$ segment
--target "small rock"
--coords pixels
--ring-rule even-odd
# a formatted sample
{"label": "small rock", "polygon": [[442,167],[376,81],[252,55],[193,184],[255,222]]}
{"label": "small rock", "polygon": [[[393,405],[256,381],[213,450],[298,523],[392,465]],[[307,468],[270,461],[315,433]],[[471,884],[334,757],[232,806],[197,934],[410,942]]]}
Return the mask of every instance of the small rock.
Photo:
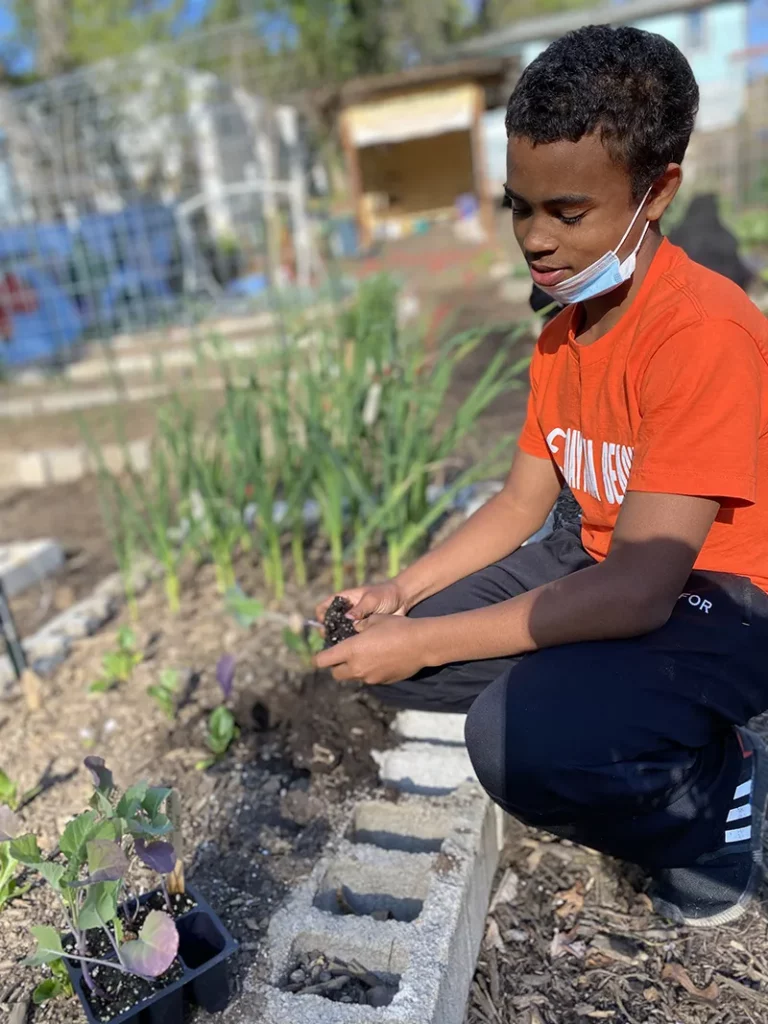
{"label": "small rock", "polygon": [[62,611],[66,610],[74,604],[76,599],[75,591],[69,585],[61,585],[55,589],[54,604],[57,610]]}
{"label": "small rock", "polygon": [[297,969],[291,973],[289,980],[294,984],[298,984],[302,983],[305,979],[305,973],[303,969]]}
{"label": "small rock", "polygon": [[327,971],[321,971],[320,975],[318,980],[323,983],[331,982],[333,976]]}
{"label": "small rock", "polygon": [[262,787],[262,793],[266,795],[277,795],[280,791],[282,787],[282,780],[277,776],[273,776],[266,781]]}
{"label": "small rock", "polygon": [[589,945],[589,956],[592,957],[593,953],[617,962],[629,964],[637,964],[641,958],[641,952],[636,944],[630,940],[621,936],[597,934]]}
{"label": "small rock", "polygon": [[9,1017],[8,1024],[25,1024],[30,1003],[29,996],[16,1004],[12,1009]]}
{"label": "small rock", "polygon": [[297,824],[303,826],[307,825],[312,821],[323,815],[323,805],[319,799],[300,789],[292,789],[281,799],[281,812],[284,817],[293,821]]}
{"label": "small rock", "polygon": [[259,931],[260,929],[259,923],[253,918],[248,918],[244,919],[244,923],[247,928],[252,931]]}
{"label": "small rock", "polygon": [[390,990],[387,986],[380,985],[373,988],[367,993],[366,1000],[367,1005],[372,1007],[379,1008],[387,1005],[391,1002],[392,994]]}

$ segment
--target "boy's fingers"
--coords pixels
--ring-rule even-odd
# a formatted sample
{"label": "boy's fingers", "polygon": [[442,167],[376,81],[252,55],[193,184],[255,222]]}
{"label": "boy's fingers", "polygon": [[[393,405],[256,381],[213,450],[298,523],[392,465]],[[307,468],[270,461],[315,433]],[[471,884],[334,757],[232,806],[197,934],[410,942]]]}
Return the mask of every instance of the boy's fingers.
{"label": "boy's fingers", "polygon": [[378,600],[376,596],[372,594],[366,594],[360,599],[358,603],[351,608],[348,615],[355,619],[364,619],[377,612]]}
{"label": "boy's fingers", "polygon": [[343,664],[346,660],[346,655],[342,650],[344,644],[339,644],[336,646],[318,653],[314,659],[314,664],[316,668],[321,669],[332,668],[338,665]]}

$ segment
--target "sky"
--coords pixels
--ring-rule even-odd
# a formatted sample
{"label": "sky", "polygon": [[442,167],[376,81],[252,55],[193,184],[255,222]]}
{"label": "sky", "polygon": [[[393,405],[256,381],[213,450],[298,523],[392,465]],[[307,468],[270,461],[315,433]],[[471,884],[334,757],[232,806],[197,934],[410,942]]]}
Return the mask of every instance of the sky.
{"label": "sky", "polygon": [[[186,0],[186,6],[184,12],[179,19],[179,27],[184,28],[194,25],[200,21],[210,0]],[[3,38],[11,35],[15,26],[15,19],[12,12],[12,0],[0,0],[0,44],[2,44]],[[31,70],[33,61],[31,52],[21,51],[18,60],[14,61],[13,72],[22,73]]]}

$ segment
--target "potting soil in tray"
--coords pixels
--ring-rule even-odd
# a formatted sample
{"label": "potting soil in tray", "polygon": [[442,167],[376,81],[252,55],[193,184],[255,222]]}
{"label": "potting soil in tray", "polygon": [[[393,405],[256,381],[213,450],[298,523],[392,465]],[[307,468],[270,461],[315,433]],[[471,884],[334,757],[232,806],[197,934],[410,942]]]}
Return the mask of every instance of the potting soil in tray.
{"label": "potting soil in tray", "polygon": [[[166,973],[158,978],[150,980],[135,977],[105,966],[92,966],[91,973],[100,990],[97,994],[89,990],[80,965],[75,961],[65,961],[74,990],[79,996],[89,1024],[127,1024],[145,1020],[145,1011],[151,1023],[182,1024],[185,994],[210,1013],[224,1009],[230,1000],[226,961],[238,947],[209,905],[190,889],[187,894],[170,898],[172,914],[176,921],[179,933],[179,955]],[[151,909],[169,912],[163,894],[157,891],[141,897],[138,910],[130,905],[121,908],[126,942],[136,935]],[[107,937],[97,930],[89,935],[89,955],[101,959],[115,959]],[[70,935],[63,940],[65,949],[72,949],[73,941]]]}
{"label": "potting soil in tray", "polygon": [[154,995],[162,992],[184,977],[184,967],[177,958],[167,972],[151,982],[144,979],[128,975],[116,970],[103,967],[92,967],[92,976],[97,985],[105,992],[104,997],[85,991],[92,1012],[97,1021],[109,1022],[140,1005]]}
{"label": "potting soil in tray", "polygon": [[326,650],[356,635],[354,622],[346,617],[352,605],[346,598],[336,597],[328,608],[324,622],[326,638],[325,642]]}

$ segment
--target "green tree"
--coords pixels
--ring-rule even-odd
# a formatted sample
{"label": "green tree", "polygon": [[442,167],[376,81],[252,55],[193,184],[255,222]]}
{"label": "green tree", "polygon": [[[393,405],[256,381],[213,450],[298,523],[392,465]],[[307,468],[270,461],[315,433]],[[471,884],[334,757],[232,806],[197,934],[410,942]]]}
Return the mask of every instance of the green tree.
{"label": "green tree", "polygon": [[129,53],[144,45],[170,38],[172,26],[185,4],[183,0],[174,0],[161,6],[151,0],[41,0],[13,0],[19,36],[36,52],[36,71],[42,77],[49,77],[78,66]]}

